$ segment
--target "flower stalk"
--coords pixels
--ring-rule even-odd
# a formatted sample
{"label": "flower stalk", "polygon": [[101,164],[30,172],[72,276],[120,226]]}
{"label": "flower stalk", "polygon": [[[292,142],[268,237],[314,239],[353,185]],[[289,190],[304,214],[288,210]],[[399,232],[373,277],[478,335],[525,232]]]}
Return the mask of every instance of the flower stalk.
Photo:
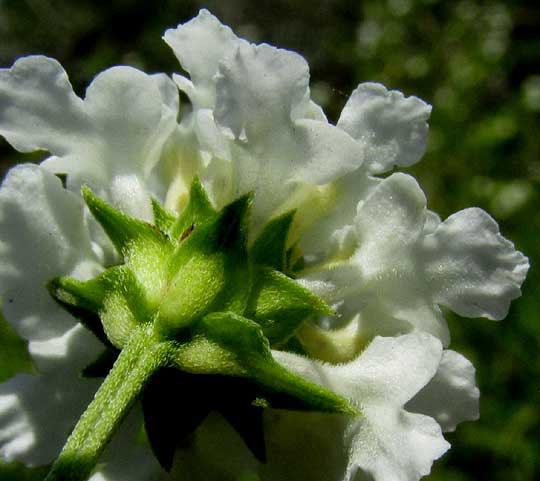
{"label": "flower stalk", "polygon": [[158,369],[167,365],[172,343],[156,341],[153,331],[145,326],[134,332],[118,358],[109,374],[97,392],[93,400],[77,424],[62,451],[53,466],[45,481],[83,481],[87,479],[98,462],[99,458],[112,436],[124,419],[150,378]]}

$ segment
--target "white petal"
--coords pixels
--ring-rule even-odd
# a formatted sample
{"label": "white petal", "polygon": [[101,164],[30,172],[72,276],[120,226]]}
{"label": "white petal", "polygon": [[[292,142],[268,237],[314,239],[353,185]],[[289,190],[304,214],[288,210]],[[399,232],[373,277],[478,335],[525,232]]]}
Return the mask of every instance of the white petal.
{"label": "white petal", "polygon": [[486,213],[480,209],[470,208],[459,212],[451,216],[445,221],[430,235],[426,236],[423,245],[423,253],[428,281],[436,301],[450,308],[461,315],[471,317],[483,316],[492,319],[501,320],[507,315],[510,302],[521,295],[520,287],[524,280],[529,266],[528,259],[515,249],[513,244],[500,235],[496,222]]}
{"label": "white petal", "polygon": [[[376,338],[360,356],[350,363],[341,365],[330,365],[285,353],[273,352],[274,358],[288,369],[312,381],[322,385],[350,399],[362,409],[362,416],[350,419],[349,423],[342,435],[342,441],[349,450],[349,458],[347,470],[343,479],[353,479],[358,468],[376,481],[416,481],[422,476],[429,473],[432,462],[443,454],[449,446],[442,437],[440,428],[434,420],[426,416],[406,412],[402,406],[419,392],[430,380],[436,372],[442,353],[441,343],[435,338],[421,332],[393,338]],[[330,430],[326,430],[328,437],[332,436]],[[310,460],[318,458],[307,454]]]}
{"label": "white petal", "polygon": [[297,165],[292,168],[290,180],[320,185],[328,183],[346,174],[355,170],[362,164],[364,157],[362,152],[353,141],[351,137],[328,123],[307,119],[300,119],[295,122],[293,131],[297,152]]}
{"label": "white petal", "polygon": [[454,430],[460,422],[476,420],[479,418],[479,392],[475,382],[475,368],[465,357],[455,351],[445,350],[436,375],[407,405],[408,410],[428,415],[435,418],[445,432]]}
{"label": "white petal", "polygon": [[79,418],[91,400],[101,380],[81,379],[80,370],[87,366],[99,353],[103,346],[83,326],[76,326],[60,337],[44,341],[33,341],[29,343],[29,349],[39,373],[34,375],[20,374],[0,385],[0,456],[8,462],[15,460],[23,462],[31,467],[49,463],[57,456]]}
{"label": "white petal", "polygon": [[325,386],[351,400],[360,407],[384,404],[395,406],[402,406],[427,384],[435,374],[442,355],[442,347],[439,340],[429,334],[416,332],[394,338],[376,337],[362,353],[355,360],[345,364],[331,365],[322,363],[299,356],[279,351],[273,351],[274,358],[288,369],[315,383]]}
{"label": "white petal", "polygon": [[238,47],[234,56],[221,62],[217,85],[217,100],[214,115],[217,124],[235,137],[236,141],[231,157],[234,163],[235,196],[251,191],[256,192],[253,214],[253,225],[260,224],[282,209],[284,202],[291,209],[299,206],[290,203],[302,183],[315,184],[325,184],[346,173],[357,169],[363,161],[361,148],[349,135],[324,121],[312,119],[312,106],[309,100],[309,73],[306,61],[297,54],[264,45],[257,46],[244,44]]}
{"label": "white petal", "polygon": [[87,279],[97,274],[99,269],[83,219],[81,199],[63,188],[59,179],[36,165],[25,164],[16,167],[9,172],[0,190],[0,294],[3,300],[3,309],[5,316],[22,336],[30,340],[44,339],[61,334],[74,325],[74,320],[53,301],[45,286],[47,282],[60,275],[74,275],[81,279]]}
{"label": "white petal", "polygon": [[237,48],[234,56],[221,62],[217,86],[218,93],[215,111],[215,117],[218,123],[230,129],[238,139],[245,133],[248,141],[257,141],[265,137],[269,132],[282,129],[290,129],[294,114],[303,107],[304,112],[308,107],[309,68],[305,60],[299,54],[275,48],[265,44],[259,45],[240,44]]}
{"label": "white petal", "polygon": [[82,100],[75,95],[67,76],[61,65],[55,60],[40,56],[31,56],[19,59],[12,68],[0,70],[0,133],[17,149],[24,152],[43,149],[63,155],[75,149],[80,136],[84,136],[90,126],[85,115]]}
{"label": "white petal", "polygon": [[[269,481],[287,481],[291,479],[308,479],[312,481],[350,481],[357,479],[376,481],[416,481],[428,472],[433,461],[444,453],[449,446],[442,437],[440,428],[434,420],[426,416],[406,412],[401,405],[426,384],[436,371],[441,355],[441,344],[429,335],[413,334],[399,338],[377,338],[363,354],[350,364],[342,366],[333,366],[290,354],[273,351],[274,359],[298,374],[350,398],[363,409],[363,416],[357,418],[314,412],[296,412],[267,409],[264,413],[265,438],[268,461],[265,465],[257,462],[230,426],[219,415],[211,414],[195,433],[189,447],[178,451],[176,469],[182,480],[233,479],[250,475]],[[358,469],[365,471],[354,478]]]}
{"label": "white petal", "polygon": [[234,46],[241,42],[228,26],[222,25],[219,20],[206,10],[202,9],[198,16],[184,24],[180,24],[174,29],[167,30],[163,37],[166,43],[171,47],[182,66],[190,75],[191,81],[179,76],[174,76],[180,88],[186,92],[196,107],[213,107],[215,99],[215,82],[214,77],[217,73],[219,62],[234,50]]}
{"label": "white petal", "polygon": [[431,111],[431,106],[416,97],[405,97],[400,91],[388,91],[383,85],[374,83],[365,83],[359,85],[352,94],[345,106],[337,125],[363,144],[366,154],[366,160],[369,164],[369,170],[374,173],[380,173],[390,170],[394,165],[407,166],[414,164],[421,158],[425,151],[428,128],[427,120]]}
{"label": "white petal", "polygon": [[380,274],[395,278],[399,271],[404,271],[408,274],[414,274],[414,260],[412,256],[412,251],[423,229],[426,209],[426,198],[414,178],[404,174],[398,173],[390,176],[379,185],[363,203],[359,204],[355,224],[358,237],[361,243],[359,250],[354,254],[355,261],[361,268],[365,276],[374,277]]}
{"label": "white petal", "polygon": [[[116,67],[105,71],[96,77],[89,87],[84,102],[75,95],[65,72],[55,60],[37,56],[24,58],[16,62],[13,67],[0,71],[0,133],[18,149],[24,151],[43,149],[49,151],[53,156],[43,164],[52,172],[68,174],[68,188],[78,193],[81,185],[87,183],[110,199],[110,181],[118,175],[134,175],[145,178],[157,161],[163,144],[176,123],[176,106],[169,87],[165,87],[164,81],[147,75],[131,67]],[[150,203],[148,199],[143,209],[149,210]],[[169,104],[164,107],[164,100]]]}
{"label": "white petal", "polygon": [[349,426],[345,436],[351,438],[351,460],[348,467],[346,479],[354,479],[380,481],[417,481],[430,472],[433,461],[439,458],[451,447],[442,436],[440,428],[436,421],[427,416],[409,413],[403,410],[398,412],[387,409],[367,409],[365,413],[365,420],[361,419]]}
{"label": "white petal", "polygon": [[167,109],[175,116],[177,116],[180,108],[179,92],[175,83],[170,77],[163,73],[150,75],[150,78],[154,80],[161,94],[163,104],[163,108]]}

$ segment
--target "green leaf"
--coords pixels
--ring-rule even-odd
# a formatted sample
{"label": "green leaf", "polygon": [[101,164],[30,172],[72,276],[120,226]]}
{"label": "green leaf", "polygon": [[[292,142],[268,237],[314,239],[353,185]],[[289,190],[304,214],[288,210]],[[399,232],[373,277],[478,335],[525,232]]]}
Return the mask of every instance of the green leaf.
{"label": "green leaf", "polygon": [[154,217],[154,221],[157,228],[164,234],[169,235],[172,227],[176,220],[176,216],[167,211],[156,199],[152,198],[151,200]]}
{"label": "green leaf", "polygon": [[93,361],[81,371],[81,376],[84,378],[99,378],[106,377],[109,372],[113,366],[119,355],[120,351],[116,349],[107,348],[100,353],[97,358]]}
{"label": "green leaf", "polygon": [[23,372],[31,373],[35,372],[35,368],[28,350],[28,341],[20,337],[0,312],[0,382],[4,381],[18,373]]}
{"label": "green leaf", "polygon": [[321,299],[281,272],[267,268],[259,268],[255,276],[255,280],[246,312],[246,316],[254,320],[260,324],[271,345],[284,342],[293,335],[300,323],[308,317],[326,314],[334,314],[333,310]]}
{"label": "green leaf", "polygon": [[194,177],[190,189],[189,201],[183,212],[173,224],[170,229],[170,234],[173,239],[182,240],[195,228],[209,219],[216,213],[198,177]]}
{"label": "green leaf", "polygon": [[287,238],[295,213],[294,209],[270,221],[265,227],[254,243],[250,251],[250,255],[254,263],[271,267],[279,271],[283,271],[285,267],[285,257]]}

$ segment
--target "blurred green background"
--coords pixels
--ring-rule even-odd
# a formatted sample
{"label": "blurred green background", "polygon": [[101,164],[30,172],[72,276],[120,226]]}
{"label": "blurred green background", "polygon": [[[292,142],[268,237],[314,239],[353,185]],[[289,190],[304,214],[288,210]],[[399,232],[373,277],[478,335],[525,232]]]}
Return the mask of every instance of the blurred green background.
{"label": "blurred green background", "polygon": [[[178,72],[178,63],[161,38],[165,29],[192,18],[202,6],[208,8],[242,37],[296,50],[306,57],[311,67],[313,95],[334,122],[351,91],[360,81],[376,81],[433,103],[428,154],[412,170],[428,194],[429,206],[444,217],[468,206],[481,206],[499,221],[502,232],[530,257],[532,266],[520,300],[514,303],[508,318],[500,323],[477,319],[462,319],[449,315],[454,349],[464,353],[475,364],[481,395],[481,420],[464,424],[446,437],[454,446],[435,466],[430,481],[534,481],[540,479],[540,309],[538,272],[540,223],[538,212],[540,171],[540,3],[523,0],[510,1],[364,0],[353,1],[263,0],[194,1],[78,0],[0,0],[0,66],[9,67],[18,56],[39,52],[56,58],[63,64],[80,96],[95,73],[115,64],[129,64],[151,72]],[[20,156],[2,142],[0,149],[2,171],[15,162],[41,159],[42,155]],[[39,479],[43,471],[24,473],[13,466],[0,470],[0,480]]]}

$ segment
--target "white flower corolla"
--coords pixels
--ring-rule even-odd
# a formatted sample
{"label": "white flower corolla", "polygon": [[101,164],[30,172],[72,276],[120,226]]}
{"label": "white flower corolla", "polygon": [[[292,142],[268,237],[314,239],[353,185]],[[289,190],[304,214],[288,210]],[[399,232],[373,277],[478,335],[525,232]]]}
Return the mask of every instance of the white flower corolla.
{"label": "white flower corolla", "polygon": [[[0,292],[5,316],[28,341],[39,375],[19,374],[0,387],[0,456],[38,466],[52,461],[99,383],[77,376],[101,351],[96,340],[51,299],[44,284],[59,275],[89,280],[118,260],[102,230],[83,204],[79,188],[85,183],[123,212],[153,223],[152,197],[177,214],[186,206],[193,178],[198,176],[217,209],[248,192],[255,192],[250,237],[277,215],[296,209],[288,246],[300,260],[304,254],[306,267],[297,273],[299,282],[329,302],[348,324],[339,331],[325,331],[308,322],[300,330],[300,338],[316,360],[274,349],[273,355],[284,367],[348,399],[363,412],[359,417],[267,410],[265,419],[268,464],[260,464],[220,416],[212,414],[195,433],[191,445],[179,451],[170,477],[160,469],[146,445],[135,441],[141,423],[135,410],[104,454],[104,464],[91,476],[93,481],[176,479],[232,479],[254,473],[267,480],[305,479],[413,481],[428,473],[432,463],[448,448],[440,429],[453,430],[457,423],[478,417],[478,397],[472,365],[458,354],[441,349],[450,340],[439,305],[448,306],[462,315],[502,318],[523,281],[528,263],[499,233],[493,219],[478,209],[463,210],[443,222],[427,209],[424,195],[412,177],[396,173],[383,180],[374,175],[416,163],[425,151],[430,105],[377,84],[360,84],[347,103],[336,126],[329,123],[320,108],[310,99],[308,65],[300,55],[266,45],[253,45],[241,39],[204,9],[195,19],[165,33],[165,39],[190,77],[149,75],[129,67],[115,67],[97,75],[82,99],[75,95],[62,67],[54,60],[37,56],[24,58],[0,73],[0,133],[19,151],[46,150],[52,155],[40,165],[20,165],[10,171],[0,190]],[[177,122],[179,106],[177,86],[192,102]],[[55,174],[67,175],[65,189]],[[349,361],[331,366],[319,360]]]}
{"label": "white flower corolla", "polygon": [[[301,197],[306,184],[315,186],[327,184],[360,166],[364,158],[361,145],[343,130],[328,123],[321,110],[309,98],[309,69],[306,61],[297,54],[265,45],[253,45],[239,39],[208,12],[202,11],[196,19],[167,32],[164,37],[190,76],[190,80],[175,74],[176,83],[191,99],[194,113],[183,121],[183,126],[192,126],[202,151],[208,155],[200,161],[198,173],[213,199],[219,204],[230,201],[249,191],[256,192],[252,223],[256,228],[273,215],[295,207],[295,195]],[[176,200],[189,189],[190,178],[175,185],[175,190],[168,195]],[[179,168],[178,176],[184,175],[185,169]],[[202,50],[198,47],[202,44],[206,47]]]}
{"label": "white flower corolla", "polygon": [[511,301],[520,295],[520,287],[525,278],[528,267],[528,259],[513,248],[513,244],[500,235],[496,222],[484,211],[474,208],[463,210],[451,216],[443,222],[433,213],[426,209],[426,199],[416,181],[410,176],[397,173],[378,183],[358,204],[354,224],[345,230],[349,238],[346,253],[336,259],[329,258],[305,270],[301,275],[303,283],[334,306],[350,324],[345,326],[346,340],[340,331],[326,331],[314,325],[307,325],[303,333],[305,342],[315,351],[324,350],[324,357],[335,362],[352,355],[375,335],[394,335],[416,329],[430,333],[440,338],[446,347],[450,339],[447,325],[439,306],[446,306],[461,315],[472,317],[482,316],[491,319],[501,319],[506,316]]}
{"label": "white flower corolla", "polygon": [[[339,392],[361,408],[363,416],[352,420],[342,416],[325,414],[269,410],[265,415],[265,432],[269,462],[265,465],[257,462],[220,418],[212,417],[199,429],[190,448],[179,456],[184,470],[181,480],[234,479],[234,473],[257,474],[261,480],[278,481],[297,479],[345,481],[374,479],[387,481],[416,480],[429,473],[433,460],[438,458],[450,447],[442,436],[440,427],[431,417],[406,411],[403,406],[433,378],[441,360],[442,346],[436,338],[424,333],[415,333],[393,338],[376,337],[365,351],[352,362],[340,365],[332,365],[277,350],[273,355],[282,365],[312,381]],[[214,445],[217,434],[232,449],[228,454],[234,462],[228,463]]]}
{"label": "white flower corolla", "polygon": [[0,71],[0,133],[19,151],[47,150],[52,156],[41,165],[53,172],[67,174],[68,188],[78,193],[82,183],[86,183],[124,210],[142,218],[152,220],[150,201],[144,182],[160,156],[163,144],[175,126],[178,107],[172,82],[165,75],[150,76],[131,67],[117,67],[106,70],[95,78],[88,88],[84,100],[74,93],[63,67],[53,59],[37,56],[20,58],[11,68]]}

